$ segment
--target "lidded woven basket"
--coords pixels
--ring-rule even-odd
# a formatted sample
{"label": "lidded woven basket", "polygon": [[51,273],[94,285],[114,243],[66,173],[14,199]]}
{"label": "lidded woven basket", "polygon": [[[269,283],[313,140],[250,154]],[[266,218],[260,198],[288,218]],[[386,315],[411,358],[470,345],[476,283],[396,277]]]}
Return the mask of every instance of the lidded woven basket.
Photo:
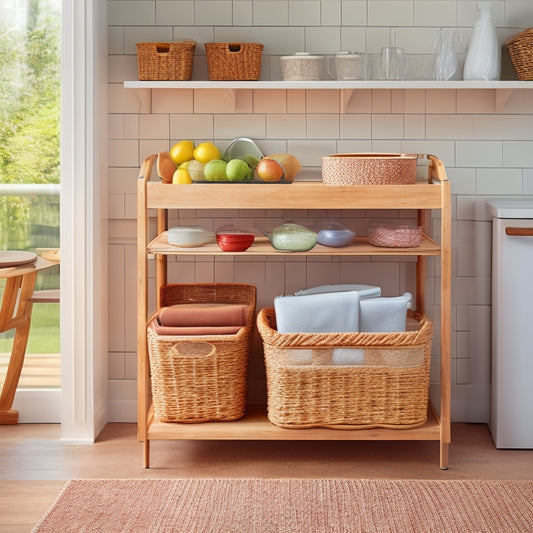
{"label": "lidded woven basket", "polygon": [[210,80],[239,80],[243,81],[247,80],[254,81],[259,80],[261,75],[261,64],[263,45],[259,43],[243,43],[215,42],[213,43],[204,43],[207,58],[208,74]]}
{"label": "lidded woven basket", "polygon": [[514,35],[505,42],[510,58],[519,80],[525,80],[523,81],[533,80],[533,28],[530,28],[522,32]]}
{"label": "lidded woven basket", "polygon": [[416,182],[417,163],[418,155],[414,154],[368,153],[343,153],[322,157],[322,172],[323,182],[328,185],[395,185],[412,184]]}
{"label": "lidded woven basket", "polygon": [[194,54],[196,45],[195,40],[186,39],[173,42],[144,42],[136,43],[137,51],[138,73],[138,77],[140,81],[166,81],[177,80],[182,81],[191,79],[192,75]]}

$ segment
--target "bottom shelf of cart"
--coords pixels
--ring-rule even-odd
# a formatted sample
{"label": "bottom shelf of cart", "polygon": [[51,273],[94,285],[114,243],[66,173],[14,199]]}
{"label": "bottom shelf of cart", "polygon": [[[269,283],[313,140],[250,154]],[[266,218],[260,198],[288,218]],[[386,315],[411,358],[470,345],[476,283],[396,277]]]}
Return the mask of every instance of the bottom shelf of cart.
{"label": "bottom shelf of cart", "polygon": [[162,422],[153,416],[153,411],[150,412],[147,435],[148,440],[165,439],[204,440],[440,440],[441,435],[438,417],[431,405],[428,410],[428,418],[425,424],[416,428],[406,429],[358,429],[354,430],[317,428],[305,429],[289,429],[281,428],[271,423],[267,418],[265,405],[248,405],[245,416],[238,420],[227,422],[181,423],[170,423]]}

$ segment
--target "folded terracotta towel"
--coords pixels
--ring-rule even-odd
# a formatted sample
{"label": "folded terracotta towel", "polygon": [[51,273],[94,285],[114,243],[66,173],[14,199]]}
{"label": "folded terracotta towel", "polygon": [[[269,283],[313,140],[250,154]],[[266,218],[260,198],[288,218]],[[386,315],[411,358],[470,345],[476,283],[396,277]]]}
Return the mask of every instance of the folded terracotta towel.
{"label": "folded terracotta towel", "polygon": [[161,326],[172,327],[202,327],[239,326],[238,327],[246,325],[246,312],[247,308],[246,304],[213,304],[180,304],[162,308],[159,314],[159,322]]}
{"label": "folded terracotta towel", "polygon": [[152,325],[154,332],[158,335],[167,335],[171,336],[186,335],[228,335],[237,333],[240,330],[241,326],[174,326],[176,327],[162,326],[157,319],[153,321]]}

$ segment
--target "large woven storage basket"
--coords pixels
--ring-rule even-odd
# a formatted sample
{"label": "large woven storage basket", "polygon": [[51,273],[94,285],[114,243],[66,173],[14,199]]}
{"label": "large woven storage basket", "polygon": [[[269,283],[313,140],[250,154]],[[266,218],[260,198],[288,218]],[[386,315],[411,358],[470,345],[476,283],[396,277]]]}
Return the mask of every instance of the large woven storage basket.
{"label": "large woven storage basket", "polygon": [[180,303],[247,303],[246,320],[247,324],[236,333],[231,335],[179,336],[157,335],[150,322],[147,329],[147,337],[150,366],[153,404],[156,417],[164,422],[196,423],[200,422],[236,420],[244,415],[246,400],[246,375],[255,309],[256,295],[256,286],[241,284],[179,284],[162,286],[161,291],[161,306],[164,307]]}
{"label": "large woven storage basket", "polygon": [[342,153],[322,157],[322,172],[323,182],[327,185],[396,185],[413,184],[416,180],[418,155],[413,154],[368,153]]}
{"label": "large woven storage basket", "polygon": [[136,44],[137,48],[138,76],[139,80],[144,81],[148,80],[163,81],[175,80],[182,81],[191,79],[192,75],[194,54],[196,45],[195,41],[191,40],[183,40],[174,42],[141,42]]}
{"label": "large woven storage basket", "polygon": [[530,28],[522,32],[512,36],[505,43],[512,63],[519,80],[533,80],[533,28]]}
{"label": "large woven storage basket", "polygon": [[[427,419],[429,387],[429,375],[433,326],[425,315],[409,312],[410,320],[414,319],[417,326],[414,331],[383,333],[333,333],[323,334],[301,333],[281,334],[277,332],[274,307],[260,310],[257,319],[257,326],[263,341],[267,376],[268,418],[275,425],[286,428],[301,428],[322,427],[338,429],[386,428],[401,429],[416,427],[425,423]],[[333,350],[344,350],[365,355],[363,364],[349,366],[335,366],[331,364]]]}
{"label": "large woven storage basket", "polygon": [[229,43],[205,43],[209,80],[248,80],[255,81],[260,79],[261,71],[261,64],[263,45],[258,43]]}

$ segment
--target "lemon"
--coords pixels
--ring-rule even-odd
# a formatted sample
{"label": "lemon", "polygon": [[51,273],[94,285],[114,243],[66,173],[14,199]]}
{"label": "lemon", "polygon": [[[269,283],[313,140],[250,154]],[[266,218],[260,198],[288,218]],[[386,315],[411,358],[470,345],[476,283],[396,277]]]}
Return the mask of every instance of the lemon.
{"label": "lemon", "polygon": [[219,150],[213,143],[209,142],[205,142],[199,144],[194,150],[193,157],[198,161],[205,164],[214,159],[220,159],[221,155]]}
{"label": "lemon", "polygon": [[194,149],[194,145],[193,141],[189,140],[182,140],[173,145],[169,152],[171,158],[177,166],[178,165],[193,158]]}
{"label": "lemon", "polygon": [[192,182],[191,176],[186,168],[178,168],[174,173],[172,181],[173,184],[191,184]]}

